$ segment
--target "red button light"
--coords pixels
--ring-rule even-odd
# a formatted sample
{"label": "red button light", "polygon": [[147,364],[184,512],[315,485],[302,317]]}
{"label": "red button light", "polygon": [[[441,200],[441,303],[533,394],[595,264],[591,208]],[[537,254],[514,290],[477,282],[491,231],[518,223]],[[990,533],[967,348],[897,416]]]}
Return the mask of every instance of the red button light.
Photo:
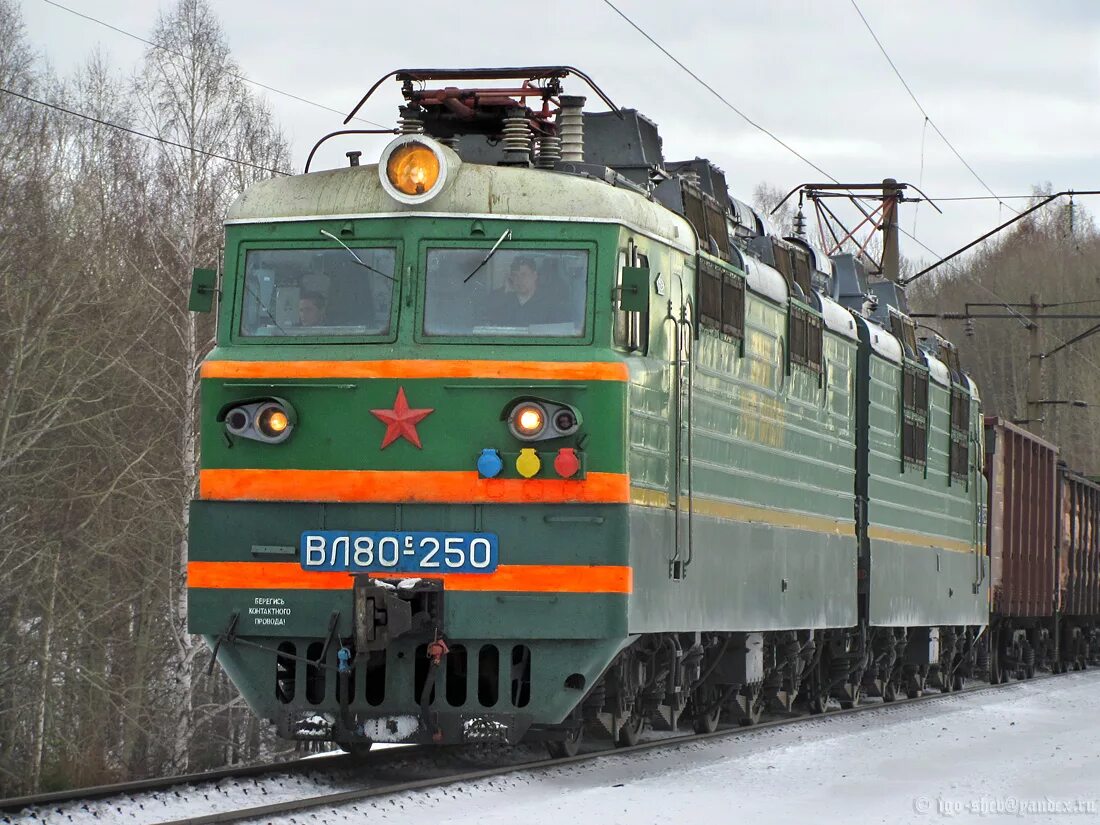
{"label": "red button light", "polygon": [[554,468],[558,475],[564,478],[571,478],[579,472],[580,466],[580,461],[576,453],[575,448],[562,448],[558,452],[554,460]]}

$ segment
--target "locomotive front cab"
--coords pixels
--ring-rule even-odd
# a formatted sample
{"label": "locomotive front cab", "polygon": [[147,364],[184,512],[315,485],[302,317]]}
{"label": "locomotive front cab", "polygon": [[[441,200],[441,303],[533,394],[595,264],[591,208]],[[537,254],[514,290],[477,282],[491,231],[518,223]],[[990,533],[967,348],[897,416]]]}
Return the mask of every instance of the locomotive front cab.
{"label": "locomotive front cab", "polygon": [[190,630],[203,635],[252,708],[290,739],[334,740],[350,747],[376,741],[418,742],[517,741],[532,728],[559,731],[618,651],[627,643],[627,603],[634,579],[629,565],[625,414],[629,369],[611,304],[622,272],[625,231],[611,216],[638,209],[636,198],[596,182],[527,170],[450,163],[450,187],[428,204],[407,204],[393,197],[372,165],[262,182],[243,195],[229,216],[217,346],[203,365],[200,488],[190,520]]}

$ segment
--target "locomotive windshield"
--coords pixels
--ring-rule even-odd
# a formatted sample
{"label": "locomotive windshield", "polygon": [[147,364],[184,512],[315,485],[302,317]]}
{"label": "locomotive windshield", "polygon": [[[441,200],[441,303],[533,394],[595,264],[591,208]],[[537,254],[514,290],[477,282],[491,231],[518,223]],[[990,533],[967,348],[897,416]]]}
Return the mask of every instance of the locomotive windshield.
{"label": "locomotive windshield", "polygon": [[428,251],[423,333],[430,336],[577,337],[584,335],[588,286],[588,252],[583,250],[499,249],[484,265],[487,249],[439,248]]}
{"label": "locomotive windshield", "polygon": [[370,336],[387,334],[390,330],[392,297],[394,288],[395,252],[392,248],[355,248],[358,261],[342,249],[251,250],[246,255],[243,310],[240,327],[241,335],[259,337],[288,336]]}

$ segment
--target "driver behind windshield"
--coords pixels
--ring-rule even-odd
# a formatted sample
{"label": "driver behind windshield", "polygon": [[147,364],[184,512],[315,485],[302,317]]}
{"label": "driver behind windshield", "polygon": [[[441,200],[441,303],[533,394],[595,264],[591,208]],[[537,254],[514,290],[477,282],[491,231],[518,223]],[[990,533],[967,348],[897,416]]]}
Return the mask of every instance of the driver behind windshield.
{"label": "driver behind windshield", "polygon": [[518,327],[566,322],[570,320],[570,314],[560,294],[553,290],[548,278],[541,273],[533,257],[518,257],[513,262],[503,288],[492,292],[486,305],[485,323],[493,325]]}
{"label": "driver behind windshield", "polygon": [[324,297],[321,293],[314,291],[303,291],[300,295],[298,305],[298,322],[300,326],[320,326],[326,324],[326,302]]}

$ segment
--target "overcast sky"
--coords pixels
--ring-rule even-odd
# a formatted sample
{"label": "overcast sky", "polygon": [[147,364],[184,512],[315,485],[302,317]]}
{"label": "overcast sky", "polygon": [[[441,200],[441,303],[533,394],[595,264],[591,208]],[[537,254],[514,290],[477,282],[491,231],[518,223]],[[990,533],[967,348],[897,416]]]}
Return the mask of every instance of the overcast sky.
{"label": "overcast sky", "polygon": [[[214,0],[235,57],[248,77],[346,112],[379,76],[399,67],[573,64],[592,76],[619,107],[637,108],[659,124],[667,159],[707,156],[724,169],[733,194],[748,200],[756,184],[765,180],[785,190],[822,176],[731,112],[599,0],[529,3],[501,0],[378,2],[259,0]],[[931,198],[988,194],[930,127],[922,139],[924,119],[878,50],[849,0],[677,0],[615,0],[617,6],[741,110],[841,181],[877,181],[887,176],[920,184]],[[1100,0],[858,0],[861,9],[928,114],[986,183],[999,195],[1028,194],[1034,184],[1050,183],[1055,190],[1100,188]],[[140,61],[144,45],[38,0],[21,0],[28,36],[60,73],[70,72],[98,45],[126,73]],[[921,205],[914,234],[943,255],[1011,214],[995,202],[943,203],[943,217]],[[264,93],[293,146],[294,163],[300,168],[316,137],[340,127],[341,117],[279,95]],[[135,33],[147,36],[165,0],[60,0],[73,8]],[[362,115],[390,127],[400,98],[396,82],[378,91]],[[363,148],[365,162],[377,156],[385,139],[353,139],[320,158],[322,166],[341,163],[346,149]],[[903,237],[903,253],[916,259],[930,255]],[[903,209],[902,228],[914,231],[914,205]],[[586,93],[577,80],[569,92]],[[1087,202],[1100,212],[1100,197]]]}

